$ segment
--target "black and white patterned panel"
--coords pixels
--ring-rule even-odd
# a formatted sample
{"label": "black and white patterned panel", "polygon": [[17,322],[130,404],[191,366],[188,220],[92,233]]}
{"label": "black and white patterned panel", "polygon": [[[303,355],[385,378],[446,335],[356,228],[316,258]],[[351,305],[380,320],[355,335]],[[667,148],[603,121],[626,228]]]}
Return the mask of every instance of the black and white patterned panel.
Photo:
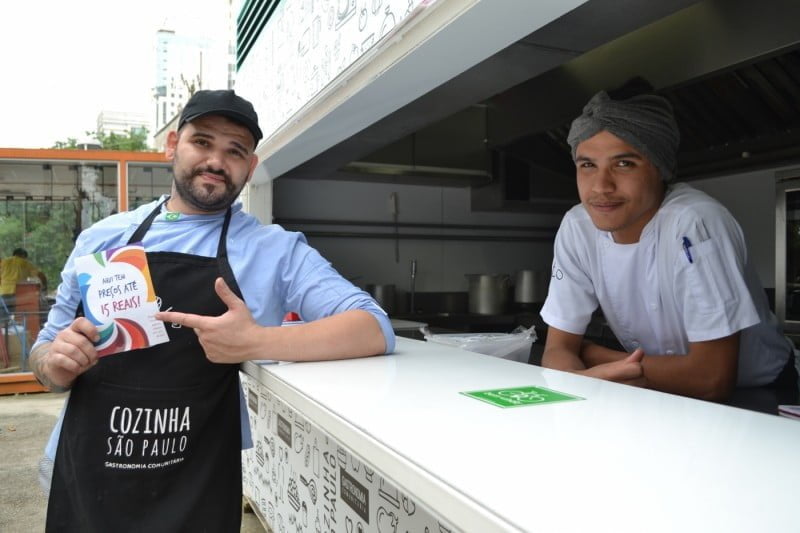
{"label": "black and white patterned panel", "polygon": [[343,447],[269,391],[254,378],[241,374],[247,400],[254,447],[243,452],[243,492],[258,509],[275,533],[458,533],[454,529],[437,518],[410,494],[403,493],[370,465]]}
{"label": "black and white patterned panel", "polygon": [[424,0],[282,0],[273,13],[239,71],[236,86],[237,92],[251,101],[259,112],[261,127],[268,137],[337,77],[405,19],[410,16]]}

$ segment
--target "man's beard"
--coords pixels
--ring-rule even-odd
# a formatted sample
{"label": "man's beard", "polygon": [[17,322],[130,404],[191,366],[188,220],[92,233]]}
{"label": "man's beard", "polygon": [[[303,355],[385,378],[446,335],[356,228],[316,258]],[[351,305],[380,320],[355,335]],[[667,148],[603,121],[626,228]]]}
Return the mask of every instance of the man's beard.
{"label": "man's beard", "polygon": [[[182,199],[193,207],[201,211],[212,212],[218,212],[226,209],[231,206],[240,193],[244,186],[237,188],[227,173],[221,170],[204,167],[199,167],[180,176],[176,171],[174,180],[176,192]],[[224,179],[224,189],[220,191],[215,187],[209,184],[199,184],[195,178],[202,173],[207,173],[219,176]]]}

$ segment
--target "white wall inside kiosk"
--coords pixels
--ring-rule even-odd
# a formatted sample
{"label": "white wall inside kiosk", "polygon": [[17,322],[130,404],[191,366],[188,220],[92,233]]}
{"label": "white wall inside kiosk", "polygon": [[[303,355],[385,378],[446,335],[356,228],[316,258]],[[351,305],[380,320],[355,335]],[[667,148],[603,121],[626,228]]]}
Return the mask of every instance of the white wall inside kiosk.
{"label": "white wall inside kiosk", "polygon": [[[319,237],[308,237],[309,242],[323,254],[346,278],[358,277],[356,285],[395,283],[398,289],[410,290],[410,260],[418,260],[416,291],[467,291],[466,273],[505,273],[513,276],[518,269],[549,270],[552,260],[552,240],[511,242],[489,238],[479,241],[394,239]],[[470,188],[441,187],[341,181],[279,180],[274,183],[275,196],[274,215],[280,217],[389,222],[393,220],[389,207],[389,194],[397,192],[398,218],[400,222],[439,224],[474,224],[492,226],[544,226],[557,228],[561,216],[532,213],[484,212],[470,211]],[[326,231],[368,231],[362,227],[309,227]],[[449,231],[454,234],[478,235],[487,234],[483,230]],[[491,230],[490,235],[526,235],[522,232]],[[414,228],[399,228],[401,233],[421,234],[426,230]],[[379,229],[391,235],[391,226]],[[396,260],[396,244],[399,248],[399,261]],[[429,231],[435,234],[442,232],[434,229]]]}
{"label": "white wall inside kiosk", "polygon": [[[418,259],[419,267],[416,287],[418,291],[462,291],[468,289],[464,273],[503,272],[511,274],[520,269],[548,269],[552,259],[552,242],[521,243],[496,241],[399,240],[400,262],[395,261],[395,242],[390,239],[352,239],[319,237],[308,239],[346,277],[361,276],[356,283],[395,283],[401,289],[408,289],[410,259]],[[273,207],[276,216],[338,220],[368,220],[386,222],[392,221],[388,208],[389,193],[398,193],[399,219],[403,222],[482,224],[557,227],[561,217],[546,214],[470,212],[469,188],[436,187],[333,181],[279,180],[274,183],[278,204]],[[747,240],[750,257],[765,287],[775,287],[775,175],[778,171],[795,167],[789,166],[692,181],[691,185],[710,194],[726,206],[740,223]]]}
{"label": "white wall inside kiosk", "polygon": [[[256,170],[253,186],[246,187],[243,197],[245,208],[265,223],[271,223],[274,214],[296,218],[389,221],[388,198],[391,192],[398,193],[399,221],[405,222],[537,226],[558,226],[559,216],[528,213],[475,213],[470,210],[469,188],[435,187],[317,180],[290,180],[273,182],[267,177],[265,168],[261,164]],[[367,283],[395,283],[399,289],[409,289],[409,260],[416,259],[419,265],[416,291],[464,291],[467,287],[464,274],[486,272],[514,274],[519,269],[549,269],[552,258],[552,244],[548,242],[522,243],[474,241],[400,240],[400,262],[395,261],[394,240],[385,239],[310,238],[310,242],[347,278],[360,277],[355,283],[362,286]],[[764,287],[775,288],[775,174],[780,171],[800,168],[794,165],[692,181],[691,185],[710,194],[726,206],[740,223],[748,244],[749,254]],[[280,205],[273,206],[273,188],[278,188]]]}

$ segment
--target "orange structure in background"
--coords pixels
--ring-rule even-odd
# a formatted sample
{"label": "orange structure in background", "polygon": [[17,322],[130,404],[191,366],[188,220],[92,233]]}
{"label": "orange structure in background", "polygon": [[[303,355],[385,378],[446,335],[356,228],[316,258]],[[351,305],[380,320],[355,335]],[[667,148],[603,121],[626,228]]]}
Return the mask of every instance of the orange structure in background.
{"label": "orange structure in background", "polygon": [[166,155],[162,152],[140,152],[105,150],[79,150],[0,148],[0,162],[5,161],[30,162],[32,161],[45,162],[87,161],[112,163],[116,162],[118,174],[117,185],[117,203],[119,211],[126,211],[128,207],[128,164],[132,162],[145,163],[167,163]]}
{"label": "orange structure in background", "polygon": [[[88,162],[117,164],[117,211],[126,211],[129,207],[128,168],[130,163],[167,164],[166,155],[162,152],[140,152],[105,150],[24,149],[20,148],[0,148],[0,163],[28,163],[32,162],[43,163]],[[0,394],[8,394],[28,392],[39,392],[47,390],[39,384],[31,372],[18,372],[7,374],[0,374]],[[40,328],[38,316],[33,312],[27,329],[34,339]],[[5,341],[1,352],[0,361],[8,364],[9,354],[5,352]],[[36,302],[36,311],[38,311],[38,296]]]}

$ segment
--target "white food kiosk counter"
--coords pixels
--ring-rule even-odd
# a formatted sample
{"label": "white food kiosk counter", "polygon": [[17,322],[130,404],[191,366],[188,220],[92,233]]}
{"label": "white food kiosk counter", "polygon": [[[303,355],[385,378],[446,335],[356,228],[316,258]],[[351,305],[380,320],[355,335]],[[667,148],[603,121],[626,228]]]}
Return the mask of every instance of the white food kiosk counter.
{"label": "white food kiosk counter", "polygon": [[797,490],[800,473],[800,422],[793,420],[550,370],[427,342],[398,338],[395,355],[342,361],[305,363],[244,363],[242,375],[255,447],[243,452],[245,496],[275,532],[489,532],[498,531],[621,532],[800,531]]}

